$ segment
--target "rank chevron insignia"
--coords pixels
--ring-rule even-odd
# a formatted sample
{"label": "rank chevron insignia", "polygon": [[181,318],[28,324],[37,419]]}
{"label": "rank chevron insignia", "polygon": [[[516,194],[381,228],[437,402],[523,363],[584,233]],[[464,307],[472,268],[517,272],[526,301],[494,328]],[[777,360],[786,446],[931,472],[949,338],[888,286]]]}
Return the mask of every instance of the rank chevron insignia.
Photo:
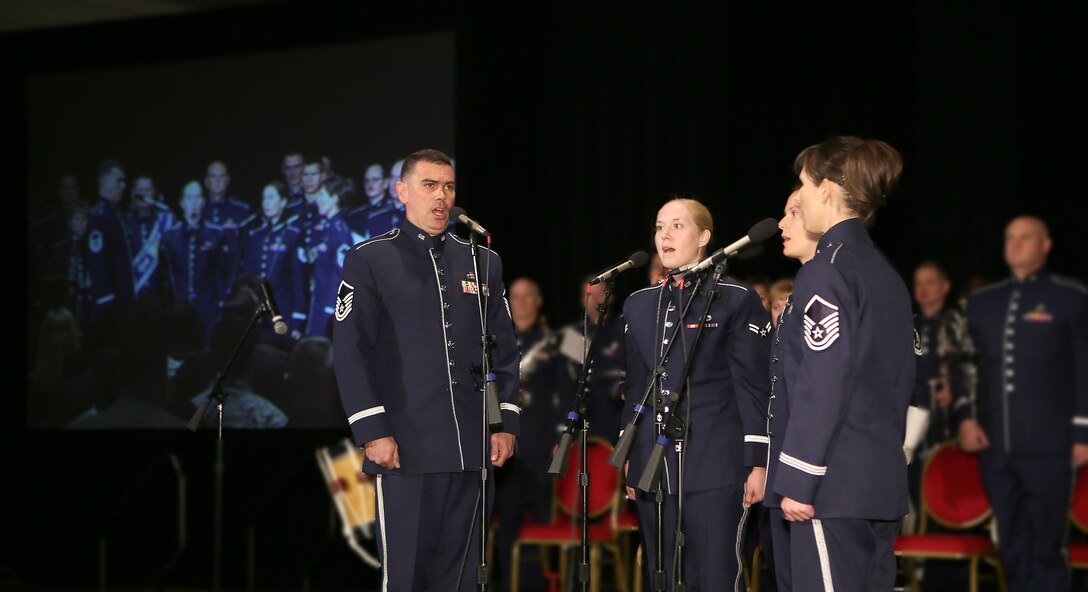
{"label": "rank chevron insignia", "polygon": [[840,336],[839,313],[838,307],[825,300],[818,295],[814,295],[805,307],[804,314],[804,338],[811,350],[820,351],[827,349]]}
{"label": "rank chevron insignia", "polygon": [[341,280],[338,290],[335,306],[334,314],[337,321],[342,321],[350,314],[352,307],[354,287]]}

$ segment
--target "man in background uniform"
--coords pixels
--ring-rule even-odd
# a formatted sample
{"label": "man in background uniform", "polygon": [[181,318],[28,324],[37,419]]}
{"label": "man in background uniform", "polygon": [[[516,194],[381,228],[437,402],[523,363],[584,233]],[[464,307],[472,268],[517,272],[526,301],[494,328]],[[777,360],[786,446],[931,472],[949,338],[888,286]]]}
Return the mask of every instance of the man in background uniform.
{"label": "man in background uniform", "polygon": [[382,234],[397,226],[403,217],[403,212],[395,206],[398,202],[395,198],[387,196],[386,189],[387,180],[383,175],[381,164],[374,163],[367,168],[363,178],[366,200],[363,204],[347,213],[346,218],[349,226],[355,236],[357,242]]}
{"label": "man in background uniform", "polygon": [[1074,468],[1088,463],[1088,292],[1082,284],[1050,273],[1045,261],[1053,243],[1043,220],[1023,215],[1012,220],[1006,228],[1004,255],[1013,277],[978,291],[969,301],[967,311],[970,334],[979,356],[977,402],[957,406],[960,446],[968,452],[978,451],[983,480],[996,517],[1002,558],[1010,591],[1069,589],[1070,577],[1066,548],[1067,518]]}
{"label": "man in background uniform", "polygon": [[[557,349],[557,335],[541,316],[542,297],[537,282],[528,277],[520,277],[510,284],[510,308],[521,358],[519,399],[521,410],[518,452],[496,476],[496,513],[499,518],[498,547],[502,589],[509,589],[512,548],[528,514],[535,522],[547,522],[551,517],[553,482],[547,471],[574,389],[574,379],[570,375],[570,366]],[[544,580],[538,567],[528,565],[520,580],[524,589],[543,588]]]}
{"label": "man in background uniform", "polygon": [[304,158],[302,154],[298,152],[292,152],[284,155],[283,159],[281,169],[287,189],[287,197],[289,205],[292,206],[301,203],[304,197],[304,192],[302,184],[302,171],[304,163]]}
{"label": "man in background uniform", "polygon": [[222,228],[226,231],[236,231],[239,226],[251,213],[252,209],[246,202],[229,195],[230,175],[227,166],[222,161],[214,161],[208,165],[204,182],[204,187],[207,193],[207,199],[203,216],[205,220]]}
{"label": "man in background uniform", "polygon": [[105,308],[116,303],[122,304],[131,302],[135,296],[132,262],[137,250],[130,244],[126,229],[125,214],[120,205],[126,185],[125,173],[120,162],[107,159],[98,168],[98,190],[100,199],[91,211],[87,234],[87,263],[91,284],[92,306],[89,319],[94,322]]}
{"label": "man in background uniform", "polygon": [[223,230],[232,257],[228,264],[227,286],[231,285],[238,263],[240,227],[251,215],[252,209],[249,204],[229,194],[230,174],[226,164],[220,161],[214,161],[208,165],[204,182],[207,200],[204,208],[203,219]]}

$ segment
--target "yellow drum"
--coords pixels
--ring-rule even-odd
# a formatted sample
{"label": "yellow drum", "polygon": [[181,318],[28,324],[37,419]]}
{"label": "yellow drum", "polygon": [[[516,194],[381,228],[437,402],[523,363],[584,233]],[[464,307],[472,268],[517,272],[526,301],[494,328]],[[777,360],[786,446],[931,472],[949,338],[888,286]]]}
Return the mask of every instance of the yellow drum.
{"label": "yellow drum", "polygon": [[377,569],[380,565],[374,550],[376,507],[376,489],[374,479],[361,471],[365,454],[346,438],[339,443],[316,449],[317,461],[341,518],[343,533],[350,547],[368,564]]}

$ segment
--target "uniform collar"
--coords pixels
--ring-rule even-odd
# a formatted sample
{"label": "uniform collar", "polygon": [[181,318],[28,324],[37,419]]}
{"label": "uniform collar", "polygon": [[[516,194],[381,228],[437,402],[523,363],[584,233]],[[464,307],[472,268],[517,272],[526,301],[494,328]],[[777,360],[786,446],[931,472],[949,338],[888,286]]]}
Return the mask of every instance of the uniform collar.
{"label": "uniform collar", "polygon": [[534,343],[544,336],[545,328],[538,319],[538,321],[522,332],[515,327],[515,331],[518,338],[527,343]]}
{"label": "uniform collar", "polygon": [[443,250],[448,233],[444,232],[441,234],[433,237],[410,222],[406,218],[400,222],[400,228],[402,232],[411,242],[427,249]]}
{"label": "uniform collar", "polygon": [[1049,269],[1045,264],[1034,272],[1025,277],[1023,281],[1018,280],[1014,274],[1009,277],[1012,284],[1029,284],[1048,279],[1050,275]]}
{"label": "uniform collar", "polygon": [[864,221],[860,218],[851,218],[841,221],[833,226],[824,233],[820,240],[817,251],[828,248],[832,245],[838,243],[842,243],[852,239],[872,242],[865,227]]}

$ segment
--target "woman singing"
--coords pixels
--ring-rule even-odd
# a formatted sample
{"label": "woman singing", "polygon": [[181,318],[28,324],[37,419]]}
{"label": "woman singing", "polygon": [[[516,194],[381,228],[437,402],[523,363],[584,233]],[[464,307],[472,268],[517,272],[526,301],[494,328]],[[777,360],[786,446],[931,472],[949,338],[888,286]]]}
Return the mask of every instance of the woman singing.
{"label": "woman singing", "polygon": [[[679,579],[693,592],[722,589],[738,582],[738,535],[748,506],[762,499],[767,456],[766,415],[770,386],[767,379],[769,315],[754,290],[724,275],[714,280],[715,270],[709,269],[694,277],[677,275],[630,295],[622,311],[626,323],[627,379],[625,419],[642,412],[628,461],[628,486],[636,485],[645,471],[655,446],[664,446],[664,461],[657,484],[664,495],[662,507],[663,530],[658,533],[655,494],[639,490],[636,499],[648,582],[656,571],[663,571],[670,591]],[[692,199],[673,199],[658,211],[654,234],[655,248],[665,269],[677,269],[703,260],[713,232],[712,216],[705,206]],[[682,501],[681,526],[684,534],[682,579],[677,577],[675,535]],[[659,439],[657,421],[668,422],[673,415],[688,429],[682,436],[670,429]],[[664,369],[644,408],[637,405],[654,380],[654,368]],[[696,348],[688,379],[680,384],[691,348]],[[656,561],[660,537],[663,561]]]}

